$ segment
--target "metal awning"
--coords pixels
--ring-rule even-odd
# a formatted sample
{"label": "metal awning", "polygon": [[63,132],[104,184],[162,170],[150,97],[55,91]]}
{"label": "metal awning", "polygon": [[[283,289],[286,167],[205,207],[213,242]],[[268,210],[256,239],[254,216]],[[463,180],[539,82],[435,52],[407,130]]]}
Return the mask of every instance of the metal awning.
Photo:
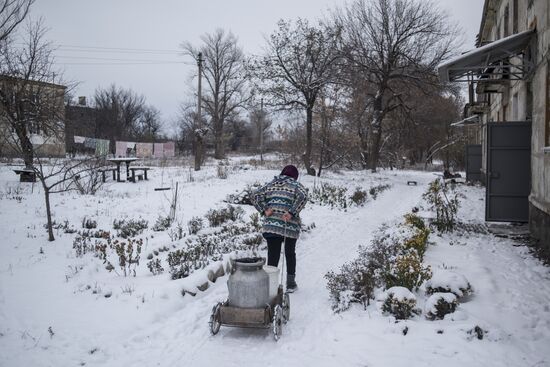
{"label": "metal awning", "polygon": [[450,126],[457,127],[467,126],[472,125],[479,124],[480,120],[478,115],[473,115],[457,122],[451,124]]}
{"label": "metal awning", "polygon": [[521,65],[511,65],[508,61],[509,58],[523,54],[532,36],[537,32],[533,29],[512,35],[498,40],[468,52],[439,65],[438,70],[441,82],[466,81],[470,81],[468,74],[474,74],[480,78],[487,78],[491,75],[500,74],[505,74],[512,79],[522,79],[514,69],[519,69],[520,74],[524,71]]}

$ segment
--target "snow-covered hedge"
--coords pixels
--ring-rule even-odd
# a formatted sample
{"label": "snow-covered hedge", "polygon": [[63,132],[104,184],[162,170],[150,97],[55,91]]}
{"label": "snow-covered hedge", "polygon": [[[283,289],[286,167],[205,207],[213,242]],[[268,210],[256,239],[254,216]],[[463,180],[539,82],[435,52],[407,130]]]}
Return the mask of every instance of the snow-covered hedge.
{"label": "snow-covered hedge", "polygon": [[437,179],[430,183],[428,191],[422,195],[430,206],[430,208],[436,215],[431,224],[440,232],[450,232],[454,230],[457,223],[457,218],[456,218],[459,205],[459,194],[453,191],[446,185],[441,182],[441,180]]}
{"label": "snow-covered hedge", "polygon": [[421,312],[416,307],[416,297],[410,290],[404,287],[396,286],[397,287],[392,287],[386,291],[382,305],[382,312],[393,315],[396,319],[400,320],[407,319],[419,314]]}
{"label": "snow-covered hedge", "polygon": [[385,277],[387,287],[402,286],[412,290],[417,290],[424,281],[428,280],[433,275],[429,266],[424,266],[420,257],[417,252],[409,249],[397,256],[394,261],[391,262],[389,270]]}
{"label": "snow-covered hedge", "polygon": [[309,201],[314,204],[326,206],[338,209],[346,209],[351,206],[363,206],[367,201],[369,195],[375,200],[379,194],[391,187],[389,184],[381,184],[370,188],[368,192],[360,187],[356,187],[354,191],[350,194],[348,194],[348,189],[343,186],[334,185],[327,183],[321,183],[320,185],[316,185],[311,191],[308,196]]}
{"label": "snow-covered hedge", "polygon": [[443,319],[446,314],[453,313],[458,305],[458,303],[456,295],[452,293],[435,293],[430,296],[426,302],[424,309],[426,317],[431,320],[439,319]]}
{"label": "snow-covered hedge", "polygon": [[460,299],[472,293],[473,291],[471,285],[464,276],[455,272],[443,269],[439,269],[434,272],[431,279],[426,282],[425,286],[427,294],[442,293],[452,293]]}
{"label": "snow-covered hedge", "polygon": [[366,307],[373,298],[375,289],[380,288],[390,288],[394,286],[402,286],[412,290],[416,289],[431,276],[431,267],[422,265],[422,258],[417,251],[421,248],[424,253],[429,233],[421,218],[414,217],[415,223],[409,220],[402,224],[390,227],[386,226],[377,231],[370,247],[359,247],[358,257],[354,260],[343,265],[338,272],[331,271],[325,275],[333,309],[337,312],[344,311],[354,302],[361,303]]}

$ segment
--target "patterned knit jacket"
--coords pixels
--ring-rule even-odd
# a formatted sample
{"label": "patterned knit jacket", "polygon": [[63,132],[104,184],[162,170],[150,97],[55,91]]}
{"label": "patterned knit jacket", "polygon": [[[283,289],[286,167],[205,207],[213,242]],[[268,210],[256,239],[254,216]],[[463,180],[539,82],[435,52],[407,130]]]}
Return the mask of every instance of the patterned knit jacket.
{"label": "patterned knit jacket", "polygon": [[[275,177],[272,181],[253,193],[252,197],[252,201],[255,207],[263,217],[263,233],[273,234],[297,239],[299,237],[301,222],[299,214],[304,207],[307,201],[307,190],[298,182],[292,178],[284,175],[280,175]],[[285,212],[289,212],[293,217],[287,223],[281,218]],[[266,218],[264,213],[266,209],[272,209],[273,214]]]}

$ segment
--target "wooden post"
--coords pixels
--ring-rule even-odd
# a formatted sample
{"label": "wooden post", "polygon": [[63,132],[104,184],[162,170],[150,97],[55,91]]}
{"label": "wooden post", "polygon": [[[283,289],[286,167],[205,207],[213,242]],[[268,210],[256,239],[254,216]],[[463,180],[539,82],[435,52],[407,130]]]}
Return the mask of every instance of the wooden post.
{"label": "wooden post", "polygon": [[201,115],[201,94],[202,72],[202,54],[203,53],[199,52],[197,61],[198,67],[198,90],[197,111],[196,122],[194,134],[195,138],[195,171],[199,171],[201,167],[203,150],[202,122]]}

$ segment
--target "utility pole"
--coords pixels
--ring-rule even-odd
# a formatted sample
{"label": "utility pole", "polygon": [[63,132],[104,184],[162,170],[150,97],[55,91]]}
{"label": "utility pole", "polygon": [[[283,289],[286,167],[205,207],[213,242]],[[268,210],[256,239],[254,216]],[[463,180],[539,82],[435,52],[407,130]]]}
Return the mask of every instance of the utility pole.
{"label": "utility pole", "polygon": [[263,140],[264,136],[263,125],[264,115],[263,102],[263,98],[261,98],[261,104],[260,123],[260,127],[259,131],[260,135],[260,159],[262,166],[264,162],[263,159]]}
{"label": "utility pole", "polygon": [[201,106],[201,101],[202,97],[201,95],[202,73],[202,54],[203,53],[199,52],[197,61],[198,67],[198,90],[197,111],[196,122],[194,134],[195,138],[195,171],[199,171],[201,167],[203,150],[203,133],[202,129]]}

